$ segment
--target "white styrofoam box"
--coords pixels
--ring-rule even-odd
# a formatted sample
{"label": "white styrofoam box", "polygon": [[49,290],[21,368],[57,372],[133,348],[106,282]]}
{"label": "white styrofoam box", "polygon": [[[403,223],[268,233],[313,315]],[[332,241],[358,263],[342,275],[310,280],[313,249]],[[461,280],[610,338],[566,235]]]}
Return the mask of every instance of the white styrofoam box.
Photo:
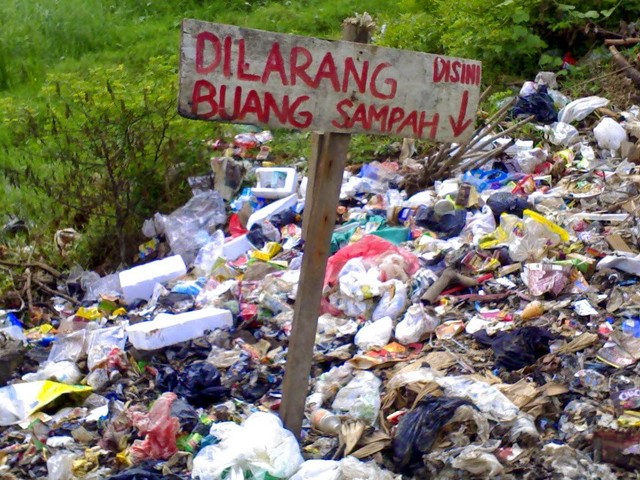
{"label": "white styrofoam box", "polygon": [[128,326],[127,331],[131,343],[137,350],[154,350],[203,336],[206,331],[222,328],[231,327],[233,323],[231,311],[215,308],[205,308],[175,315],[164,313],[159,314],[151,321],[143,322]]}
{"label": "white styrofoam box", "polygon": [[129,303],[136,299],[143,299],[147,300],[151,298],[156,283],[163,283],[178,278],[186,273],[186,267],[181,255],[175,255],[161,260],[154,261],[119,273],[119,278],[125,301]]}
{"label": "white styrofoam box", "polygon": [[253,225],[271,217],[281,212],[291,208],[297,204],[298,200],[297,194],[293,194],[289,196],[276,201],[255,212],[249,217],[246,228],[250,230]]}
{"label": "white styrofoam box", "polygon": [[232,261],[251,250],[255,249],[248,239],[246,234],[232,239],[232,240],[225,242],[223,246],[223,257],[228,260]]}
{"label": "white styrofoam box", "polygon": [[252,192],[257,198],[276,199],[286,197],[296,192],[298,176],[295,168],[275,167],[256,168],[257,186],[252,188]]}

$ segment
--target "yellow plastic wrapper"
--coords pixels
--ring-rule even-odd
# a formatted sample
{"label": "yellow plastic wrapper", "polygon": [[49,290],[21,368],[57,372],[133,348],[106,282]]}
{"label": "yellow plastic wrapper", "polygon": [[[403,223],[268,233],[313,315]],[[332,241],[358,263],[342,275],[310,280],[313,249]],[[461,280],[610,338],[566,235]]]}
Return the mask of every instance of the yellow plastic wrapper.
{"label": "yellow plastic wrapper", "polygon": [[524,210],[523,215],[527,217],[531,218],[544,225],[548,228],[554,233],[558,235],[563,242],[567,242],[569,239],[569,233],[565,230],[556,224],[539,214],[531,210]]}
{"label": "yellow plastic wrapper", "polygon": [[81,306],[77,311],[75,315],[79,317],[83,318],[87,320],[97,320],[102,318],[102,314],[97,307],[86,308]]}
{"label": "yellow plastic wrapper", "polygon": [[483,249],[489,249],[494,248],[504,243],[506,243],[513,234],[521,231],[523,227],[523,223],[521,219],[514,215],[503,213],[500,217],[500,224],[493,232],[483,236],[479,242],[479,246]]}
{"label": "yellow plastic wrapper", "polygon": [[6,426],[21,422],[39,410],[64,396],[68,396],[72,403],[79,404],[92,392],[92,388],[87,386],[77,386],[64,384],[47,380],[15,384],[0,388],[0,426]]}
{"label": "yellow plastic wrapper", "polygon": [[278,243],[274,242],[268,242],[263,248],[262,250],[252,252],[251,256],[259,260],[266,261],[270,260],[282,250],[282,246]]}

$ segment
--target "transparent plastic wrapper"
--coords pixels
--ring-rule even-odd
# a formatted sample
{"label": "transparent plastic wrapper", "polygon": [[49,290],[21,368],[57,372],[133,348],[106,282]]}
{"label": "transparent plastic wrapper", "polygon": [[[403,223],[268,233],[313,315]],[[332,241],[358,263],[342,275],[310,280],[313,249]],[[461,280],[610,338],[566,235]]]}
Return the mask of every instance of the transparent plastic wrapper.
{"label": "transparent plastic wrapper", "polygon": [[46,463],[48,475],[47,480],[69,480],[75,478],[73,471],[73,465],[79,454],[68,452],[58,452],[48,458]]}
{"label": "transparent plastic wrapper", "polygon": [[116,327],[94,330],[88,333],[87,342],[87,365],[90,370],[104,365],[107,361],[114,348],[124,351],[127,337],[124,327]]}
{"label": "transparent plastic wrapper", "polygon": [[398,323],[395,329],[395,337],[401,344],[406,345],[412,343],[418,342],[428,333],[434,332],[439,323],[439,318],[428,315],[421,304],[413,304],[407,311],[402,321]]}
{"label": "transparent plastic wrapper", "polygon": [[595,96],[591,96],[578,99],[571,102],[561,109],[558,113],[558,122],[570,123],[584,119],[594,111],[599,108],[607,106],[609,104],[609,100],[605,98]]}
{"label": "transparent plastic wrapper", "polygon": [[366,351],[376,347],[382,347],[389,343],[393,329],[393,320],[389,317],[384,317],[361,328],[355,336],[354,342],[361,350]]}
{"label": "transparent plastic wrapper", "polygon": [[180,429],[179,419],[171,416],[171,407],[177,396],[173,393],[169,392],[163,394],[156,400],[148,413],[144,413],[137,411],[132,411],[128,413],[133,425],[144,438],[143,440],[136,440],[131,447],[131,453],[135,461],[139,462],[148,459],[167,459],[177,451],[176,437]]}
{"label": "transparent plastic wrapper", "polygon": [[627,134],[624,128],[615,120],[609,117],[603,117],[593,130],[593,133],[599,146],[608,150],[614,155],[620,148],[623,141],[627,141]]}
{"label": "transparent plastic wrapper", "polygon": [[438,377],[434,380],[445,390],[446,395],[466,398],[473,402],[479,410],[493,420],[499,422],[506,422],[514,420],[519,415],[519,410],[507,397],[494,387],[486,383],[462,376],[448,376],[444,377]]}
{"label": "transparent plastic wrapper", "polygon": [[313,388],[313,393],[307,397],[306,404],[310,409],[321,408],[327,402],[333,398],[340,389],[350,382],[353,377],[353,365],[347,363],[332,368],[327,372],[321,374],[316,381]]}
{"label": "transparent plastic wrapper", "polygon": [[210,238],[210,239],[199,251],[196,257],[193,265],[197,272],[198,273],[207,276],[209,275],[217,259],[223,255],[223,249],[225,241],[224,232],[221,230],[217,230]]}
{"label": "transparent plastic wrapper", "polygon": [[325,460],[308,460],[303,463],[298,471],[290,480],[399,480],[401,476],[397,476],[391,472],[383,469],[373,461],[367,462],[363,462],[351,456],[348,456],[339,461]]}
{"label": "transparent plastic wrapper", "polygon": [[28,382],[40,380],[50,380],[71,385],[79,383],[82,377],[82,374],[77,365],[71,361],[61,361],[59,362],[47,362],[41,365],[37,372],[24,375],[22,379]]}
{"label": "transparent plastic wrapper", "polygon": [[467,471],[475,476],[479,476],[487,478],[502,474],[504,469],[502,465],[492,452],[499,446],[499,442],[492,442],[493,444],[487,446],[477,445],[471,445],[464,447],[460,453],[451,461],[451,466],[455,468]]}
{"label": "transparent plastic wrapper", "polygon": [[405,310],[407,306],[407,288],[403,282],[396,280],[390,280],[382,285],[383,294],[378,304],[374,310],[372,316],[372,320],[376,321],[385,317],[389,317],[393,320],[397,319]]}
{"label": "transparent plastic wrapper", "polygon": [[156,214],[155,219],[157,233],[165,235],[173,253],[181,255],[187,265],[191,264],[199,251],[210,239],[210,232],[218,225],[224,224],[226,220],[226,213],[224,201],[218,192],[210,190],[202,192],[194,196],[183,206],[168,215]]}
{"label": "transparent plastic wrapper", "polygon": [[352,380],[338,392],[332,404],[332,409],[344,411],[353,418],[361,420],[370,425],[374,425],[377,419],[381,405],[380,392],[380,388],[382,384],[381,380],[372,373],[367,371],[359,371],[354,376]]}
{"label": "transparent plastic wrapper", "polygon": [[496,223],[494,215],[491,209],[488,205],[484,205],[480,211],[474,213],[472,212],[467,212],[466,224],[460,235],[463,238],[470,236],[472,237],[472,242],[476,245],[481,237],[492,232],[496,229]]}
{"label": "transparent plastic wrapper", "polygon": [[607,255],[599,261],[596,268],[599,270],[604,269],[614,269],[637,276],[640,276],[640,255],[634,255],[630,253],[618,252],[618,255]]}
{"label": "transparent plastic wrapper", "polygon": [[540,148],[532,148],[532,149],[520,151],[516,154],[515,159],[521,169],[523,173],[533,173],[536,167],[541,164],[547,159],[548,153],[544,150]]}
{"label": "transparent plastic wrapper", "polygon": [[219,443],[204,447],[193,460],[192,478],[202,480],[224,479],[235,480],[268,480],[289,479],[299,468],[303,462],[298,443],[293,434],[284,428],[279,418],[271,413],[257,412],[248,417],[241,425],[230,422],[214,423],[209,434],[219,439]]}
{"label": "transparent plastic wrapper", "polygon": [[[549,141],[555,145],[558,145],[567,147],[573,145],[578,140],[579,134],[578,130],[573,126],[564,122],[558,122],[550,126],[549,135]],[[526,173],[532,173],[532,171]]]}
{"label": "transparent plastic wrapper", "polygon": [[557,245],[569,240],[569,234],[563,229],[546,218],[530,210],[525,210],[522,230],[522,234],[518,235],[516,230],[512,230],[510,237],[507,241],[509,248],[509,254],[512,259],[516,261],[538,261],[543,258],[548,247]]}
{"label": "transparent plastic wrapper", "polygon": [[112,274],[93,280],[95,281],[86,284],[84,301],[93,301],[99,299],[101,295],[116,294],[121,294],[121,289],[119,276],[116,272]]}
{"label": "transparent plastic wrapper", "polygon": [[62,336],[64,335],[59,334],[51,349],[48,359],[48,362],[53,363],[64,361],[78,362],[86,353],[86,340],[87,336],[90,332],[84,329]]}

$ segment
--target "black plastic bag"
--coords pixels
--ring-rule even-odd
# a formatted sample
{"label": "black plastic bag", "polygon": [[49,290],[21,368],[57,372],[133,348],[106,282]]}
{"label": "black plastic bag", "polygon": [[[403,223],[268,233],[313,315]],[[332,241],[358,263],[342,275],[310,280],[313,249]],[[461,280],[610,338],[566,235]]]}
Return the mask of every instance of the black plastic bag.
{"label": "black plastic bag", "polygon": [[546,329],[539,327],[525,327],[509,331],[501,331],[491,338],[487,333],[485,329],[474,334],[474,339],[482,345],[491,347],[494,353],[495,363],[496,367],[502,367],[509,371],[518,370],[526,366],[532,365],[537,359],[549,353],[549,342],[555,339],[554,335]]}
{"label": "black plastic bag", "polygon": [[265,236],[263,232],[262,227],[258,224],[254,224],[251,229],[247,234],[247,239],[255,248],[259,249],[263,248],[269,240]]}
{"label": "black plastic bag", "polygon": [[417,208],[414,218],[416,225],[433,231],[438,233],[440,238],[445,239],[458,236],[466,224],[466,211],[463,209],[455,210],[438,217],[433,209],[423,205]]}
{"label": "black plastic bag", "polygon": [[492,211],[497,222],[498,221],[502,213],[512,214],[522,218],[524,210],[530,208],[528,201],[509,192],[496,192],[489,197],[486,202]]}
{"label": "black plastic bag", "polygon": [[171,474],[167,475],[163,475],[161,471],[155,469],[154,466],[159,462],[144,462],[137,466],[108,477],[108,480],[180,480],[186,478],[180,475]]}
{"label": "black plastic bag", "polygon": [[179,398],[171,404],[171,416],[179,419],[181,430],[184,432],[192,432],[199,422],[199,417],[195,409],[185,401]]}
{"label": "black plastic bag", "polygon": [[285,226],[292,224],[296,224],[297,218],[297,214],[292,210],[286,210],[279,213],[271,217],[270,217],[269,221],[278,229],[280,229]]}
{"label": "black plastic bag", "polygon": [[212,365],[206,362],[197,362],[191,364],[186,367],[179,373],[172,368],[167,366],[163,366],[158,369],[158,374],[156,377],[156,385],[159,390],[163,392],[171,391],[188,402],[193,406],[198,407],[206,407],[229,396],[231,390],[221,385],[221,379],[219,371]]}
{"label": "black plastic bag", "polygon": [[557,112],[552,97],[548,94],[546,85],[540,85],[535,93],[523,97],[519,96],[515,106],[511,112],[512,117],[526,116],[535,115],[535,121],[545,124],[550,124],[557,121]]}
{"label": "black plastic bag", "polygon": [[415,409],[401,417],[392,445],[394,462],[402,473],[412,473],[414,469],[421,465],[423,454],[428,453],[436,439],[439,431],[444,425],[448,423],[460,406],[465,405],[475,406],[466,399],[455,397],[443,397],[427,396],[416,405]]}

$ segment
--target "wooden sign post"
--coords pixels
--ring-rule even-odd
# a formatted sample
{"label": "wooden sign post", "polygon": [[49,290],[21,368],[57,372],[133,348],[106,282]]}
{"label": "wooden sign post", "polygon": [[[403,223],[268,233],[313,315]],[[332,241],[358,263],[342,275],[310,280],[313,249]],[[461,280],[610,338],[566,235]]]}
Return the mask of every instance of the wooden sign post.
{"label": "wooden sign post", "polygon": [[368,30],[361,18],[345,22],[344,41],[331,41],[241,28],[192,20],[183,20],[180,65],[179,114],[189,118],[314,131],[313,144],[305,209],[303,233],[305,244],[283,385],[283,399],[280,413],[286,427],[299,437],[303,419],[327,260],[351,133],[369,133],[461,143],[469,138],[480,94],[481,64],[477,61],[378,47],[357,42],[368,42]]}

